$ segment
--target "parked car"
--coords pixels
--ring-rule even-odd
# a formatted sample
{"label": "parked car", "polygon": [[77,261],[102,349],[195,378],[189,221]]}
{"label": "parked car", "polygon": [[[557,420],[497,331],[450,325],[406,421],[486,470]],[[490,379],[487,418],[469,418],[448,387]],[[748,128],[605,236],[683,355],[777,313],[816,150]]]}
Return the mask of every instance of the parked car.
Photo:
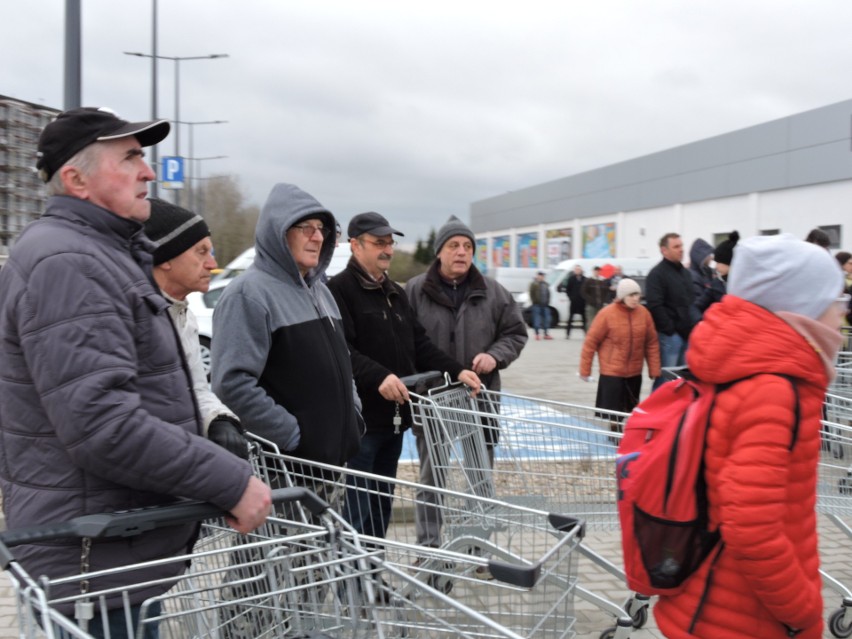
{"label": "parked car", "polygon": [[[201,348],[201,358],[209,381],[210,375],[210,351],[213,335],[212,317],[216,303],[227,285],[236,277],[250,266],[254,259],[255,250],[253,246],[245,251],[232,261],[215,277],[211,281],[209,289],[206,293],[195,292],[188,295],[187,300],[189,307],[197,318],[199,331],[199,340]],[[327,276],[331,277],[344,269],[351,256],[351,247],[347,241],[337,246],[326,272]]]}
{"label": "parked car", "polygon": [[[569,301],[563,285],[573,271],[574,266],[579,264],[583,269],[584,275],[589,276],[595,266],[621,266],[624,276],[636,280],[644,292],[645,279],[648,273],[659,261],[648,258],[611,258],[591,259],[586,258],[563,261],[546,273],[546,280],[550,289],[550,329],[567,322],[569,309]],[[517,298],[522,307],[522,314],[526,323],[532,327],[532,306],[530,302],[528,292],[522,294]]]}

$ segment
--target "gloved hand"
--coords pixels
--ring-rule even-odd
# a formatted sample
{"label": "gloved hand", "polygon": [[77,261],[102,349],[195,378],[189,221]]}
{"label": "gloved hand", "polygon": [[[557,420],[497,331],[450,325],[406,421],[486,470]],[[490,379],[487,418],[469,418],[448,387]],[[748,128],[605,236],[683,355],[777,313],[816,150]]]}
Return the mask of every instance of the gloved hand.
{"label": "gloved hand", "polygon": [[240,458],[248,460],[249,456],[248,446],[248,442],[242,434],[239,424],[231,417],[220,415],[210,423],[208,431],[208,439],[232,453]]}

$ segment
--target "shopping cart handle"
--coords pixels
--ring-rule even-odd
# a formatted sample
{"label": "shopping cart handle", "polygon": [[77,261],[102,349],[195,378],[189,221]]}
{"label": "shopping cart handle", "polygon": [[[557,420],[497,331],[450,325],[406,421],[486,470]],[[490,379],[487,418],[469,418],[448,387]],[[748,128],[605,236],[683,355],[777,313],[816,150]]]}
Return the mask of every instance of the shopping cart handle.
{"label": "shopping cart handle", "polygon": [[429,371],[428,372],[418,373],[401,377],[400,380],[406,387],[410,391],[418,395],[425,395],[428,390],[440,386],[449,384],[450,382],[441,371]]}
{"label": "shopping cart handle", "polygon": [[585,530],[586,522],[583,520],[572,516],[550,513],[548,519],[551,525],[557,530],[564,532],[571,532],[574,528],[579,526],[578,538],[582,540],[585,536]]}
{"label": "shopping cart handle", "polygon": [[[183,501],[172,504],[110,513],[86,515],[68,521],[0,532],[0,542],[8,548],[24,544],[71,538],[106,538],[135,536],[154,529],[191,523],[223,516],[228,514],[212,504],[195,501]],[[328,509],[329,505],[314,493],[302,487],[292,487],[272,490],[272,500],[275,504],[299,501],[314,514],[320,514]]]}

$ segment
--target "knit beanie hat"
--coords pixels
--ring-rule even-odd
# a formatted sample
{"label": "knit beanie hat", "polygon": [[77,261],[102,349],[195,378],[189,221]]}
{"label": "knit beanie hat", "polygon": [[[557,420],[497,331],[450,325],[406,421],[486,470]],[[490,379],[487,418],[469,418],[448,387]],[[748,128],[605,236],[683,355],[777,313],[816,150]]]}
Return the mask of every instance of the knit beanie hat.
{"label": "knit beanie hat", "polygon": [[735,248],[727,286],[728,293],[763,307],[772,312],[787,311],[817,320],[842,293],[844,284],[843,274],[836,260],[823,248],[801,240],[790,234],[751,237],[737,244]]}
{"label": "knit beanie hat", "polygon": [[446,241],[455,236],[464,236],[470,239],[475,246],[475,236],[468,226],[455,216],[451,215],[447,222],[438,230],[435,239],[435,252],[439,253]]}
{"label": "knit beanie hat", "polygon": [[737,243],[740,236],[736,230],[729,234],[728,239],[721,242],[714,250],[714,260],[718,263],[724,264],[730,266],[733,256],[733,250]]}
{"label": "knit beanie hat", "polygon": [[636,293],[641,293],[641,289],[637,282],[628,278],[623,278],[618,283],[616,289],[616,300],[620,301],[629,295]]}
{"label": "knit beanie hat", "polygon": [[156,246],[153,256],[154,265],[158,265],[178,256],[204,238],[211,235],[209,228],[201,216],[188,210],[159,199],[151,198],[151,215],[144,225],[145,234]]}

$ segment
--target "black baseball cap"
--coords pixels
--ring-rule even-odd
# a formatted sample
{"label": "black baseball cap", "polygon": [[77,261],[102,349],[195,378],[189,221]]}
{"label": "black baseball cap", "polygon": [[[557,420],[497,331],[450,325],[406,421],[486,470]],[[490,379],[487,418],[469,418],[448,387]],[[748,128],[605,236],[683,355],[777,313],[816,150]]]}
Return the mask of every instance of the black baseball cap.
{"label": "black baseball cap", "polygon": [[112,140],[134,135],[142,147],[155,145],[164,139],[170,131],[170,125],[167,120],[163,120],[132,123],[122,119],[109,109],[101,107],[80,107],[63,112],[44,128],[39,139],[36,166],[43,181],[48,182],[58,169],[77,153],[94,142]]}
{"label": "black baseball cap", "polygon": [[381,215],[375,212],[366,212],[354,216],[350,221],[348,228],[348,235],[350,239],[355,238],[365,233],[369,233],[376,236],[383,236],[393,234],[404,236],[403,233],[391,227],[387,219]]}

